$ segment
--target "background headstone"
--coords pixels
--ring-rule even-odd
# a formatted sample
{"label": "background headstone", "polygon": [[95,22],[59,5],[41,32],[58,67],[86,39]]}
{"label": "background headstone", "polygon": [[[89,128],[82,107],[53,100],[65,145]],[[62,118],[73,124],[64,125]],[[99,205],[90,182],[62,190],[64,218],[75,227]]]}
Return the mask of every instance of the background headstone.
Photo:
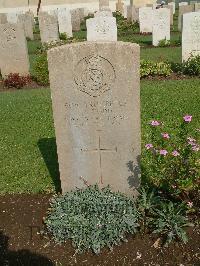
{"label": "background headstone", "polygon": [[106,8],[110,9],[109,8],[109,0],[99,0],[99,10],[104,10]]}
{"label": "background headstone", "polygon": [[184,6],[185,5],[179,7],[178,25],[178,30],[181,31],[182,29],[182,24],[183,14],[191,12],[195,11],[194,10],[194,6],[192,5],[186,5]]}
{"label": "background headstone", "polygon": [[79,188],[84,188],[86,184],[90,185],[97,184],[101,187],[105,187],[110,184],[112,190],[122,192],[128,195],[133,195],[136,189],[140,184],[140,168],[139,164],[141,151],[140,122],[140,77],[139,73],[140,63],[140,50],[139,45],[130,43],[114,42],[87,42],[63,46],[51,49],[48,53],[48,58],[53,107],[55,130],[56,128],[56,137],[62,192],[70,191]]}
{"label": "background headstone", "polygon": [[198,11],[200,11],[200,3],[196,3],[195,6],[195,12]]}
{"label": "background headstone", "polygon": [[39,22],[40,33],[41,37],[41,42],[44,43],[49,43],[54,41],[58,41],[59,39],[58,22],[58,20],[56,16],[54,15],[50,15],[46,12],[39,12],[38,18]]}
{"label": "background headstone", "polygon": [[174,2],[171,2],[167,4],[173,7],[173,14],[175,14],[175,3]]}
{"label": "background headstone", "polygon": [[145,33],[149,33],[147,32],[151,33],[152,32],[153,22],[153,9],[150,7],[141,7],[143,8],[139,8],[139,20],[140,28],[140,32]]}
{"label": "background headstone", "polygon": [[166,40],[170,40],[170,10],[165,8],[162,8],[154,10],[153,25],[153,44],[154,46],[158,46],[160,41],[165,39]]}
{"label": "background headstone", "polygon": [[0,13],[0,24],[4,24],[8,22],[7,19],[7,15],[4,13]]}
{"label": "background headstone", "polygon": [[116,4],[116,11],[120,12],[123,16],[124,10],[124,2],[123,4],[122,0],[118,0]]}
{"label": "background headstone", "polygon": [[200,12],[193,12],[191,13],[183,14],[183,22],[182,41],[182,61],[187,61],[191,54],[195,56],[198,55],[200,55]]}
{"label": "background headstone", "polygon": [[98,11],[94,13],[94,17],[103,17],[101,16],[106,17],[113,17],[113,15],[111,11]]}
{"label": "background headstone", "polygon": [[80,22],[84,22],[85,18],[84,20],[85,16],[85,9],[83,8],[78,8],[79,12]]}
{"label": "background headstone", "polygon": [[129,5],[128,8],[127,18],[128,22],[133,22],[131,23],[138,22],[139,22],[139,8],[137,8],[133,5]]}
{"label": "background headstone", "polygon": [[29,75],[29,62],[27,45],[26,40],[22,26],[19,24],[12,24],[6,23],[8,24],[0,24],[0,67],[1,73],[3,77],[10,74],[11,73],[18,73],[21,75],[25,75],[23,76]]}
{"label": "background headstone", "polygon": [[170,25],[173,25],[173,6],[171,5],[163,5],[163,8],[166,8],[170,10]]}
{"label": "background headstone", "polygon": [[60,33],[64,33],[68,36],[66,37],[69,38],[73,37],[72,31],[71,14],[69,10],[65,8],[59,8],[58,11],[58,19],[59,31]]}
{"label": "background headstone", "polygon": [[86,21],[87,33],[87,41],[117,41],[117,29],[116,18],[112,17],[104,17],[100,16],[102,17],[97,17],[89,19]]}
{"label": "background headstone", "polygon": [[34,39],[33,30],[33,23],[31,15],[28,13],[24,13],[26,14],[20,14],[18,17],[18,22],[21,23],[25,33],[25,37],[30,38],[28,39],[32,40]]}
{"label": "background headstone", "polygon": [[71,15],[72,29],[74,32],[79,31],[80,31],[81,20],[80,17],[80,13],[79,9],[72,9],[71,11],[70,9]]}
{"label": "background headstone", "polygon": [[188,5],[188,2],[180,2],[179,4],[179,8],[180,6],[184,6]]}

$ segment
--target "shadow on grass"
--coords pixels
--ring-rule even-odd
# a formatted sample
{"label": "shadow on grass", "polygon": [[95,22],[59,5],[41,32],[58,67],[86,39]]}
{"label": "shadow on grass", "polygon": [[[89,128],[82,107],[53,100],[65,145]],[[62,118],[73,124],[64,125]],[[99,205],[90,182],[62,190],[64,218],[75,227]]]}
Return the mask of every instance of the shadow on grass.
{"label": "shadow on grass", "polygon": [[47,258],[43,256],[32,252],[28,250],[24,250],[12,251],[8,250],[8,247],[9,237],[0,232],[0,265],[3,266],[9,265],[10,266],[53,266],[54,264],[52,261]]}
{"label": "shadow on grass", "polygon": [[56,139],[54,138],[43,138],[45,139],[40,139],[38,142],[38,146],[43,157],[49,172],[52,179],[57,193],[60,192],[61,192],[61,185],[59,175],[59,169],[57,153]]}

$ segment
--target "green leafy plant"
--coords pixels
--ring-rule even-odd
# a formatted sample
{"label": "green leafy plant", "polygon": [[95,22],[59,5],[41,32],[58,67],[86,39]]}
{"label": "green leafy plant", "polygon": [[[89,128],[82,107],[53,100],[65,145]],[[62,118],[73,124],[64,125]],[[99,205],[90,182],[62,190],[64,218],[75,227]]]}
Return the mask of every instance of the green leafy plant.
{"label": "green leafy plant", "polygon": [[193,133],[193,137],[190,131],[190,124],[192,121],[192,115],[185,115],[180,125],[176,130],[177,134],[171,133],[170,134],[164,129],[164,125],[161,121],[154,120],[150,122],[151,134],[151,142],[145,145],[147,153],[146,153],[148,164],[148,174],[154,185],[161,189],[170,196],[183,200],[190,200],[190,192],[198,188],[200,183],[199,176],[199,158],[198,154],[200,150],[200,146],[198,143],[198,139],[199,131],[197,130]]}
{"label": "green leafy plant", "polygon": [[161,47],[166,47],[170,46],[170,40],[162,39],[164,40],[160,40],[158,46]]}
{"label": "green leafy plant", "polygon": [[47,54],[45,53],[41,53],[43,54],[38,55],[33,65],[33,72],[32,76],[34,80],[36,80],[37,83],[41,85],[48,85],[49,83],[49,73],[48,69]]}
{"label": "green leafy plant", "polygon": [[60,40],[67,40],[67,34],[65,33],[61,33],[59,34]]}
{"label": "green leafy plant", "polygon": [[156,209],[154,213],[155,215],[152,225],[154,229],[153,233],[158,233],[165,237],[165,246],[167,246],[174,240],[178,239],[186,243],[188,240],[185,228],[192,225],[186,216],[185,206],[184,205],[176,204],[172,202],[162,202],[159,207],[159,209]]}
{"label": "green leafy plant", "polygon": [[136,201],[137,211],[138,211],[141,225],[141,229],[145,231],[145,230],[151,221],[152,220],[152,216],[156,207],[159,205],[161,199],[156,195],[154,190],[147,188],[142,187],[139,191],[139,195]]}
{"label": "green leafy plant", "polygon": [[121,240],[125,240],[125,233],[136,233],[138,226],[138,219],[137,214],[133,200],[132,200],[121,194],[112,192],[109,187],[100,190],[97,185],[89,187],[84,190],[77,190],[73,192],[69,192],[62,196],[55,197],[51,202],[51,208],[45,221],[48,231],[52,234],[54,239],[58,242],[61,243],[68,239],[71,239],[74,247],[76,247],[78,252],[82,252],[91,249],[98,254],[103,247],[109,247],[111,250],[114,245],[119,244]]}
{"label": "green leafy plant", "polygon": [[172,73],[171,66],[169,63],[159,62],[154,62],[147,60],[141,60],[140,69],[140,74],[141,78],[149,76],[157,76],[155,75],[162,76],[168,76]]}
{"label": "green leafy plant", "polygon": [[200,76],[200,55],[196,55],[198,56],[191,56],[188,60],[183,63],[183,73],[186,74],[193,76]]}

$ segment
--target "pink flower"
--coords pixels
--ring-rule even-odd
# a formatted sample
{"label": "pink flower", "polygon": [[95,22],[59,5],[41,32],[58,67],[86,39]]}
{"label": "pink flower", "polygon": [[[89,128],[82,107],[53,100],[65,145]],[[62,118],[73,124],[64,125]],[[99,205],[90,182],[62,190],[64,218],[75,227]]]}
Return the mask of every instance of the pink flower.
{"label": "pink flower", "polygon": [[161,150],[159,151],[160,155],[166,156],[168,154],[167,150]]}
{"label": "pink flower", "polygon": [[192,148],[193,151],[199,151],[200,150],[200,146],[198,145],[194,145]]}
{"label": "pink flower", "polygon": [[190,142],[195,142],[197,141],[193,138],[189,137],[186,139]]}
{"label": "pink flower", "polygon": [[188,202],[187,205],[190,209],[191,208],[193,207],[193,202]]}
{"label": "pink flower", "polygon": [[189,122],[188,123],[192,121],[192,116],[190,115],[185,115],[183,118],[185,122]]}
{"label": "pink flower", "polygon": [[173,156],[175,157],[180,156],[180,153],[178,151],[174,150],[172,153]]}
{"label": "pink flower", "polygon": [[160,124],[160,122],[155,120],[156,121],[152,120],[154,121],[151,121],[151,125],[154,126],[159,126]]}
{"label": "pink flower", "polygon": [[161,133],[162,137],[166,139],[169,139],[170,137],[168,133]]}
{"label": "pink flower", "polygon": [[148,151],[150,149],[154,147],[153,146],[152,144],[146,144],[145,147]]}

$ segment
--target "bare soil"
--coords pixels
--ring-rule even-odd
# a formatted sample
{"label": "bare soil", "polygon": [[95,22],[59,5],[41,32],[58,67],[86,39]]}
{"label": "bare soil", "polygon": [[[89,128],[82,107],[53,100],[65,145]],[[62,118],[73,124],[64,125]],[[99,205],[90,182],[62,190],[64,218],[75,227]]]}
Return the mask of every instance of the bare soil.
{"label": "bare soil", "polygon": [[31,265],[38,266],[45,266],[52,265],[61,266],[76,265],[80,266],[85,265],[120,265],[132,265],[136,266],[149,265],[161,266],[165,265],[176,266],[200,266],[200,226],[196,226],[188,230],[189,242],[185,245],[178,242],[171,245],[167,248],[159,246],[158,236],[145,234],[147,235],[128,236],[128,243],[123,243],[119,246],[114,247],[112,252],[105,248],[100,255],[95,255],[91,252],[76,255],[75,250],[72,246],[70,241],[63,245],[56,245],[49,237],[40,235],[40,231],[44,229],[43,222],[43,218],[46,214],[49,204],[49,200],[52,195],[41,195],[10,195],[0,196],[0,265],[27,266]]}

